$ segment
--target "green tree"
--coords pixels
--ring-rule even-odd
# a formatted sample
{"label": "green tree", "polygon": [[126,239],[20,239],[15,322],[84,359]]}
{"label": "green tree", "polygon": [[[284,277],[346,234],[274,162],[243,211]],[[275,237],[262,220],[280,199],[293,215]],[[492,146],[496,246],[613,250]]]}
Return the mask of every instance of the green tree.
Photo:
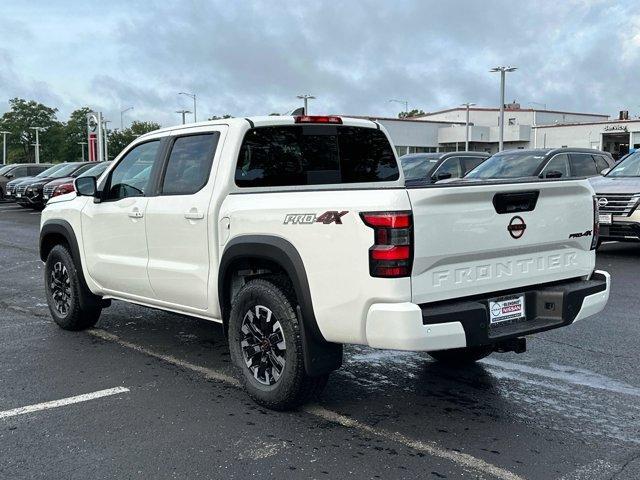
{"label": "green tree", "polygon": [[62,140],[59,147],[59,153],[61,161],[79,161],[82,157],[82,145],[79,145],[79,142],[87,142],[87,123],[86,116],[92,110],[88,107],[82,107],[73,111],[70,115],[69,119],[64,126],[64,131]]}
{"label": "green tree", "polygon": [[4,113],[0,119],[0,127],[10,133],[7,138],[9,161],[14,162],[22,161],[29,162],[35,162],[35,151],[32,145],[35,141],[35,131],[30,127],[42,127],[39,135],[41,147],[40,152],[40,161],[45,162],[52,162],[57,160],[58,144],[62,137],[62,124],[58,122],[56,116],[57,108],[51,108],[32,100],[26,100],[18,98],[9,99],[10,110]]}
{"label": "green tree", "polygon": [[233,118],[233,116],[228,114],[224,114],[223,116],[215,116],[215,115],[208,118],[209,121],[223,119]]}
{"label": "green tree", "polygon": [[116,129],[108,132],[109,146],[109,156],[113,159],[130,143],[138,137],[142,135],[161,128],[161,125],[155,122],[151,122],[133,121],[130,127],[122,130]]}
{"label": "green tree", "polygon": [[401,112],[398,114],[398,118],[409,118],[418,117],[426,114],[423,110],[422,110],[414,109],[408,112]]}

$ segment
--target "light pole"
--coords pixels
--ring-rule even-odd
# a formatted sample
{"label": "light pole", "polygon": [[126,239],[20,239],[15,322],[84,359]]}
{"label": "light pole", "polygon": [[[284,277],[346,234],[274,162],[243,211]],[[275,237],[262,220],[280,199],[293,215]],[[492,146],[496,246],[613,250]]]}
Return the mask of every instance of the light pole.
{"label": "light pole", "polygon": [[81,145],[82,155],[82,160],[84,163],[85,159],[85,145],[87,145],[87,142],[84,142],[80,141],[82,142],[77,142],[77,144]]}
{"label": "light pole", "polygon": [[296,97],[299,99],[303,99],[304,101],[304,114],[307,115],[308,115],[308,100],[311,99],[316,99],[316,97],[312,95],[308,94],[303,94]]}
{"label": "light pole", "polygon": [[182,115],[182,124],[184,125],[186,122],[186,114],[190,114],[191,112],[187,110],[179,110],[175,112],[178,113]]}
{"label": "light pole", "polygon": [[197,115],[196,98],[196,94],[192,93],[182,92],[177,93],[180,95],[184,95],[189,97],[192,98],[193,102],[193,107],[194,123],[197,122]]}
{"label": "light pole", "polygon": [[405,118],[407,118],[409,112],[408,105],[408,101],[406,100],[390,99],[389,102],[392,102],[402,104],[405,106],[405,111],[404,109],[405,114]]}
{"label": "light pole", "polygon": [[465,151],[469,151],[469,134],[470,112],[470,107],[475,105],[477,104],[473,103],[468,102],[460,105],[466,107],[466,126],[465,147]]}
{"label": "light pole", "polygon": [[112,123],[111,121],[107,120],[103,120],[103,125],[104,145],[104,160],[106,161],[110,160],[108,158],[108,133],[107,126],[108,128],[108,123]]}
{"label": "light pole", "polygon": [[499,129],[499,146],[498,151],[503,151],[504,124],[504,115],[505,93],[505,77],[507,72],[512,72],[518,69],[517,67],[505,66],[498,66],[500,67],[495,67],[490,70],[491,73],[499,72],[501,73],[500,96],[500,106]]}
{"label": "light pole", "polygon": [[40,163],[39,150],[40,146],[39,139],[39,132],[45,129],[42,127],[30,127],[30,129],[35,130],[35,135],[36,137],[35,144],[32,145],[35,146],[35,163],[38,164]]}
{"label": "light pole", "polygon": [[6,164],[7,149],[6,146],[6,136],[11,133],[8,131],[0,131],[0,135],[1,133],[3,136],[3,164]]}
{"label": "light pole", "polygon": [[123,116],[125,112],[135,109],[133,108],[135,107],[131,106],[125,109],[120,111],[121,126],[121,130],[123,130]]}

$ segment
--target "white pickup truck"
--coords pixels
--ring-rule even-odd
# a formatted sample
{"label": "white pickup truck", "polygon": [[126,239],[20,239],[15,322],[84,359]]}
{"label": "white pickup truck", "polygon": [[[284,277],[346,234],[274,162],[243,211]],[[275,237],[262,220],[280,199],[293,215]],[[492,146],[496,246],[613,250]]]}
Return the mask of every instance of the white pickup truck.
{"label": "white pickup truck", "polygon": [[601,311],[609,298],[609,274],[594,270],[598,217],[592,189],[585,179],[406,185],[385,129],[370,120],[325,116],[229,118],[228,119],[163,129],[141,136],[126,148],[100,178],[87,177],[75,179],[75,191],[50,200],[41,217],[40,255],[45,264],[45,292],[53,318],[60,327],[75,331],[93,326],[111,298],[219,322],[227,332],[232,358],[245,389],[258,403],[274,409],[293,408],[323,389],[329,373],[342,365],[342,344],[360,344],[382,349],[425,351],[439,361],[462,364],[480,359],[494,351],[525,351],[525,335],[565,326]]}

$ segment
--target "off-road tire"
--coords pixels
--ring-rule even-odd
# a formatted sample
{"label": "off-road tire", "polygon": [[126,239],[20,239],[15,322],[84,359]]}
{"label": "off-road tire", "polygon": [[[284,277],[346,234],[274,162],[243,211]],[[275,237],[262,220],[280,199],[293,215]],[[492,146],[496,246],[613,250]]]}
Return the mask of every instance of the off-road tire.
{"label": "off-road tire", "polygon": [[488,356],[494,351],[493,346],[474,346],[472,347],[468,347],[453,349],[428,352],[431,357],[437,361],[444,364],[454,366],[462,366],[471,364]]}
{"label": "off-road tire", "polygon": [[[65,330],[78,331],[93,327],[97,323],[102,310],[100,298],[91,293],[88,288],[81,280],[77,268],[69,251],[65,245],[57,245],[52,248],[47,257],[44,270],[46,298],[51,315],[56,324]],[[56,298],[60,298],[60,292],[56,292],[52,275],[55,268],[64,268],[69,282],[64,282],[67,286],[67,292],[63,295],[68,301],[68,308],[64,311],[60,311]]]}
{"label": "off-road tire", "polygon": [[[297,316],[295,295],[287,278],[279,276],[270,276],[251,280],[244,285],[233,298],[228,327],[231,358],[238,377],[244,389],[255,402],[267,408],[280,411],[291,410],[303,404],[321,393],[328,381],[328,374],[319,376],[311,377],[306,374],[304,363],[302,335],[300,324],[301,320]],[[259,305],[268,308],[280,324],[286,345],[285,365],[280,376],[273,385],[266,385],[259,382],[246,364],[241,347],[243,321],[246,313]]]}

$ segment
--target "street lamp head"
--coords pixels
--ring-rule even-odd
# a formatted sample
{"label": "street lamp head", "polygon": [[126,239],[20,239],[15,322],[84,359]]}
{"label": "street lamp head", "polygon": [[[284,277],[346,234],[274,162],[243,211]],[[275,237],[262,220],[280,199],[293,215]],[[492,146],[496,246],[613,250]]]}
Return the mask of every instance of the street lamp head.
{"label": "street lamp head", "polygon": [[300,99],[316,99],[316,97],[312,95],[308,94],[303,94],[305,95],[297,95],[297,98]]}
{"label": "street lamp head", "polygon": [[516,68],[518,67],[504,66],[500,66],[498,67],[494,67],[490,69],[490,72],[512,72],[518,69]]}
{"label": "street lamp head", "polygon": [[460,105],[462,106],[469,107],[477,105],[475,104],[477,103],[469,102],[468,103],[464,103]]}

